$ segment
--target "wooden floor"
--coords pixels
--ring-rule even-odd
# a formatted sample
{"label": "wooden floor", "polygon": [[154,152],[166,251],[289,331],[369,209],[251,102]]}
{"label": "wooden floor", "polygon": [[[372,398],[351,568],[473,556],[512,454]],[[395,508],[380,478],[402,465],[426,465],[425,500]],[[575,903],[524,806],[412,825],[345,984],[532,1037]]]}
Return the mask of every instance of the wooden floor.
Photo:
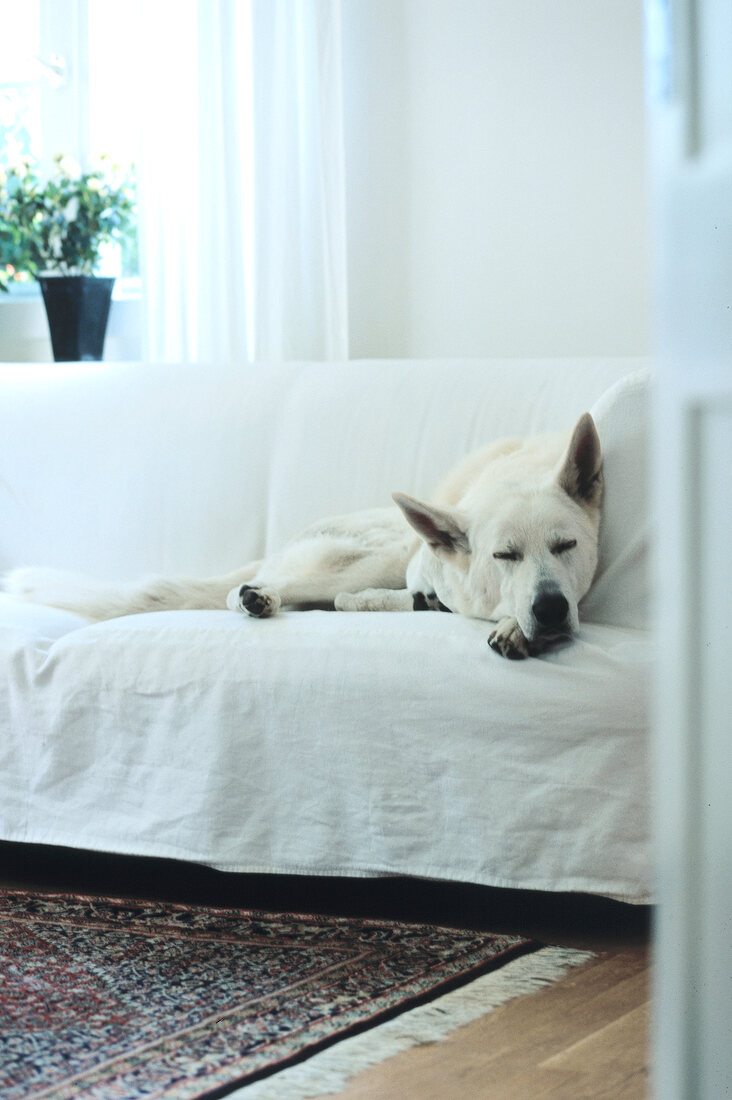
{"label": "wooden floor", "polygon": [[419,920],[530,935],[545,943],[591,949],[597,957],[539,993],[518,998],[453,1033],[443,1042],[411,1049],[357,1076],[339,1096],[341,1100],[644,1100],[650,1096],[648,1050],[650,910],[580,895],[551,895],[397,879],[355,880],[229,875],[173,861],[144,860],[22,845],[0,844],[0,883],[6,885],[285,911],[334,913]]}
{"label": "wooden floor", "polygon": [[649,1005],[647,948],[637,946],[603,952],[596,960],[542,992],[514,1000],[452,1034],[442,1043],[414,1048],[356,1076],[337,1100],[483,1100],[638,1100],[650,1096],[647,1051]]}

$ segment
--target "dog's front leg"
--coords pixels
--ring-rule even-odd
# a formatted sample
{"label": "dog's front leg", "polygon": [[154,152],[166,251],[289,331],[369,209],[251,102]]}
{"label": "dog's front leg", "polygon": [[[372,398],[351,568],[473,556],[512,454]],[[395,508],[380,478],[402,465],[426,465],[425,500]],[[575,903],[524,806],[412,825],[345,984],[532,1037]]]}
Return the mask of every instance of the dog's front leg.
{"label": "dog's front leg", "polygon": [[499,621],[496,627],[489,636],[488,641],[489,646],[496,652],[505,657],[512,660],[523,659],[531,655],[530,644],[521,630],[516,617],[506,616]]}

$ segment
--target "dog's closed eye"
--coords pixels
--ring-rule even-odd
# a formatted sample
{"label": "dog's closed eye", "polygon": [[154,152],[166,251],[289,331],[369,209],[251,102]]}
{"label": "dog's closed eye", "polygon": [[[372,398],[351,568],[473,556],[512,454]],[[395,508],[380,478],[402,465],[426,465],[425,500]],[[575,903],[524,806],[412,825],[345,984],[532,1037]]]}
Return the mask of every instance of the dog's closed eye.
{"label": "dog's closed eye", "polygon": [[508,549],[504,551],[494,552],[493,555],[494,559],[515,562],[522,560],[523,556],[520,551],[512,549]]}
{"label": "dog's closed eye", "polygon": [[576,547],[577,543],[577,539],[570,539],[566,540],[560,540],[553,544],[551,548],[552,555],[560,555]]}

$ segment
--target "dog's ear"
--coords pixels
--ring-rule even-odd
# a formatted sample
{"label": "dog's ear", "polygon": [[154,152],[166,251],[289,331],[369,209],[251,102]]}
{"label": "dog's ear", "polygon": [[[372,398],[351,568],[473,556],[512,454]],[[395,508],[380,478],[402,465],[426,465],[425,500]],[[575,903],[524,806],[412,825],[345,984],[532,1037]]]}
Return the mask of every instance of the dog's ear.
{"label": "dog's ear", "polygon": [[395,492],[391,495],[401,509],[408,521],[435,554],[439,556],[450,556],[460,553],[470,553],[470,546],[467,534],[456,515],[447,510],[428,505],[402,493]]}
{"label": "dog's ear", "polygon": [[580,418],[573,431],[568,449],[558,469],[558,483],[569,495],[579,503],[586,506],[599,506],[602,493],[602,456],[600,440],[593,419],[589,413],[585,413]]}

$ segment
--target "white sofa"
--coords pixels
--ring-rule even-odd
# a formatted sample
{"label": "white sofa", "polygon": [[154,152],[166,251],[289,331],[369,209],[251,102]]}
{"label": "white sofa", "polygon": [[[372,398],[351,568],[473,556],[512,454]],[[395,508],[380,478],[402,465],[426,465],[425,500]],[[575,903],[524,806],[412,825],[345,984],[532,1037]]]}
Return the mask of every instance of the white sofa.
{"label": "white sofa", "polygon": [[64,567],[99,577],[132,578],[151,572],[212,575],[259,557],[314,518],[388,502],[395,488],[425,498],[445,471],[467,451],[500,436],[571,427],[582,410],[593,410],[605,451],[606,501],[598,576],[582,607],[583,628],[573,642],[521,663],[503,660],[487,647],[488,623],[447,614],[286,612],[263,622],[223,610],[166,612],[90,624],[76,615],[0,596],[0,839],[193,861],[233,871],[355,876],[402,874],[515,888],[589,892],[641,903],[652,899],[649,842],[647,508],[645,489],[646,364],[636,360],[477,361],[472,360],[216,366],[125,364],[0,366],[0,572],[20,564]]}

